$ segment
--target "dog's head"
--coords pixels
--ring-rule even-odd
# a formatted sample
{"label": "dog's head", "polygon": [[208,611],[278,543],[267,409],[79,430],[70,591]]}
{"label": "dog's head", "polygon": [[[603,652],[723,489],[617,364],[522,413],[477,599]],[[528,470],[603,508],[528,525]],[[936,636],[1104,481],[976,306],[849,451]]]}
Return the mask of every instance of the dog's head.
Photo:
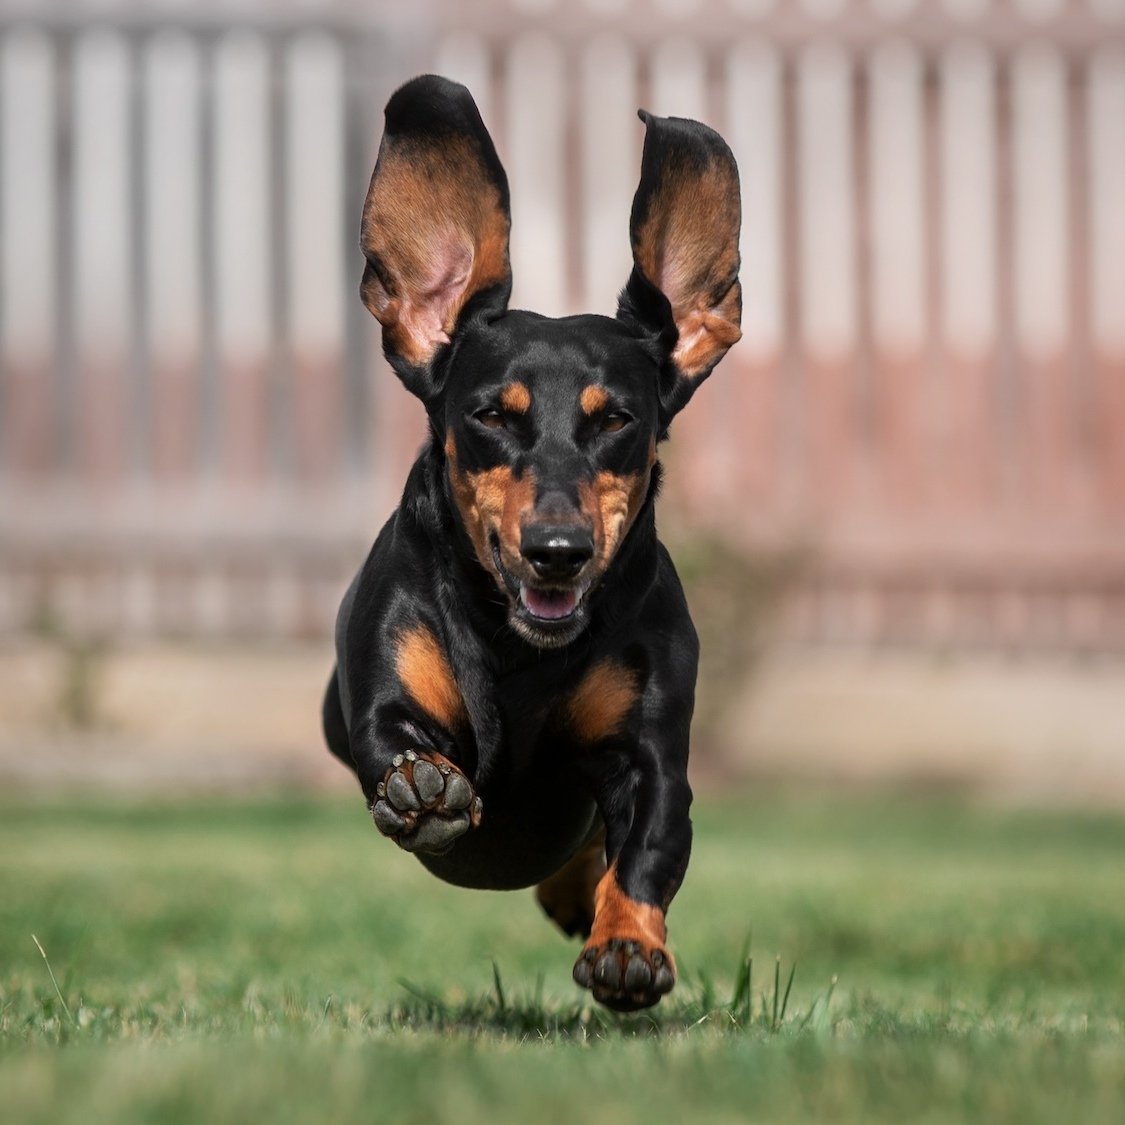
{"label": "dog's head", "polygon": [[508,308],[511,284],[508,244],[510,222],[507,178],[472,98],[462,85],[426,75],[403,86],[388,102],[384,137],[364,208],[360,242],[367,261],[361,291],[364,302],[383,326],[384,352],[406,386],[423,401],[445,454],[450,497],[481,564],[509,601],[509,625],[527,641],[541,647],[564,646],[580,634],[587,621],[586,597],[606,573],[644,503],[653,479],[657,441],[740,333],[741,297],[738,279],[740,206],[737,169],[729,149],[716,132],[694,121],[640,114],[647,127],[640,178],[629,226],[634,264],[614,318],[590,315],[553,319]]}

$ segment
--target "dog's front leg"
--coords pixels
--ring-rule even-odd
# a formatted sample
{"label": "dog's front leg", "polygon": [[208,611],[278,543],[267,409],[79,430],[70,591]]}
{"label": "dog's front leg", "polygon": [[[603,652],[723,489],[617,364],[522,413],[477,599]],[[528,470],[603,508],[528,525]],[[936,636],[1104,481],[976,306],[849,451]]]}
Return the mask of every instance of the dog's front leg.
{"label": "dog's front leg", "polygon": [[438,749],[437,742],[415,723],[370,721],[361,725],[351,738],[353,760],[376,828],[406,851],[443,854],[463,835],[480,824],[483,804],[460,767]]}
{"label": "dog's front leg", "polygon": [[667,944],[666,912],[685,875],[693,835],[689,813],[692,794],[686,776],[686,731],[677,750],[669,748],[667,731],[661,736],[644,739],[631,751],[614,752],[610,761],[604,761],[597,782],[598,798],[606,823],[606,855],[609,867],[596,888],[592,929],[574,968],[575,982],[592,990],[595,998],[613,1009],[628,1011],[651,1006],[673,987],[677,971]]}

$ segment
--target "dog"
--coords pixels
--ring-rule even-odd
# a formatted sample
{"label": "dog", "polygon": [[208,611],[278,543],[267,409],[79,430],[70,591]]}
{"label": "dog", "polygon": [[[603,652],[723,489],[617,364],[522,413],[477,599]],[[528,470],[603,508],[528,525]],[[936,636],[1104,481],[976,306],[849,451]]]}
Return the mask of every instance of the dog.
{"label": "dog", "polygon": [[534,886],[539,903],[565,934],[586,939],[572,976],[602,1004],[624,1012],[652,1006],[673,987],[676,975],[664,918],[686,872],[692,837],[687,766],[699,643],[672,560],[656,535],[654,509],[661,473],[656,451],[674,418],[740,334],[738,170],[720,135],[694,120],[639,114],[646,127],[640,177],[628,227],[634,263],[615,316],[579,315],[556,319],[510,308],[509,195],[506,175],[472,97],[462,85],[428,74],[402,85],[386,104],[385,131],[361,218],[362,300],[382,326],[384,354],[402,383],[425,405],[430,436],[408,475],[403,496],[343,599],[336,626],[336,664],[324,699],[323,722],[327,745],[358,777],[376,828],[440,878],[461,886],[502,890]]}

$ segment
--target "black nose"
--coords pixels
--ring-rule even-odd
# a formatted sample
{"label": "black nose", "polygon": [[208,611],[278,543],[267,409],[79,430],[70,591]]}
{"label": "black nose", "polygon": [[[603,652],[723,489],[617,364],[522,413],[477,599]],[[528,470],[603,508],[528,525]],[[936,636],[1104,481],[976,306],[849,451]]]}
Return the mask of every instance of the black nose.
{"label": "black nose", "polygon": [[564,581],[573,579],[593,556],[594,551],[593,538],[589,530],[571,525],[534,524],[523,528],[521,540],[521,553],[530,564],[538,577],[550,581]]}

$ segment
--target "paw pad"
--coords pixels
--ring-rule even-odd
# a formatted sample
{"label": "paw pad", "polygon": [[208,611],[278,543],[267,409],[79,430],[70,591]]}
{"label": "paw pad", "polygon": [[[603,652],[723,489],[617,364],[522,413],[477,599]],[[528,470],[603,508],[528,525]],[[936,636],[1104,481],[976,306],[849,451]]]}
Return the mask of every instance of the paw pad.
{"label": "paw pad", "polygon": [[448,850],[458,838],[480,823],[482,803],[463,774],[442,757],[432,760],[413,751],[394,756],[391,769],[376,788],[376,798],[370,809],[376,828],[408,851],[421,851],[440,854]]}
{"label": "paw pad", "polygon": [[609,1007],[621,1011],[633,1011],[653,1005],[675,985],[675,972],[670,956],[661,948],[648,948],[639,941],[613,938],[603,944],[592,944],[585,948],[574,966],[573,977],[577,984],[593,991],[595,999]]}

